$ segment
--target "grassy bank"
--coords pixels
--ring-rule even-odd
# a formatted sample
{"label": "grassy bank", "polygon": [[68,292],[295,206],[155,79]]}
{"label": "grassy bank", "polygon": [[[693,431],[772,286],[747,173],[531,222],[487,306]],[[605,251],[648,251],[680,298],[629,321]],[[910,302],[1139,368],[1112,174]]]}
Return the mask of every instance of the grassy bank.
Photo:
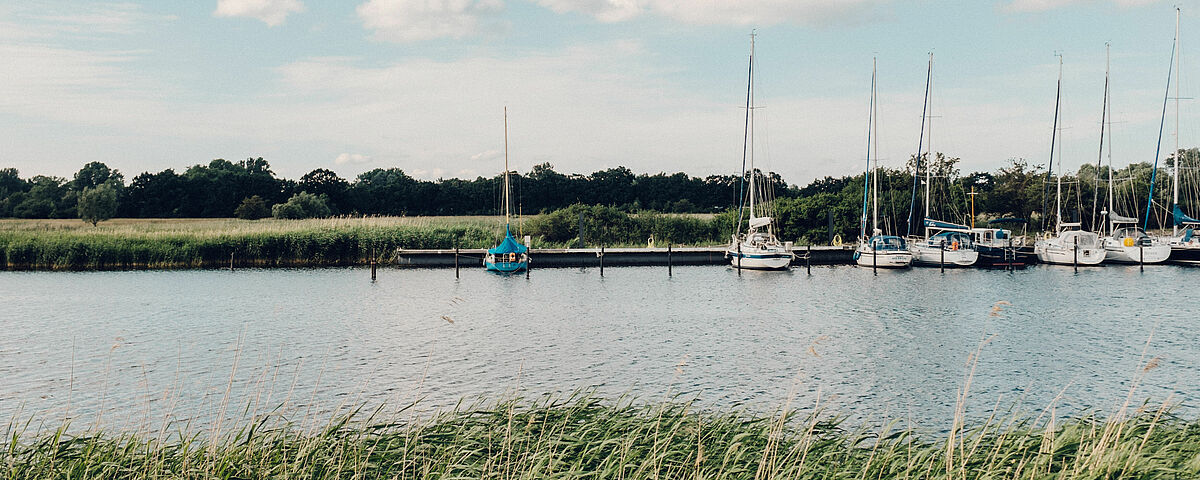
{"label": "grassy bank", "polygon": [[1121,420],[1078,419],[1055,423],[1052,415],[1041,419],[992,419],[968,429],[956,421],[950,433],[925,436],[892,425],[873,430],[844,428],[839,422],[785,412],[766,417],[736,412],[700,412],[685,403],[641,404],[576,397],[564,401],[512,402],[467,406],[425,420],[400,413],[384,419],[379,414],[338,418],[321,428],[302,430],[274,418],[247,420],[232,433],[216,437],[167,429],[141,434],[93,431],[82,435],[68,434],[66,429],[35,434],[11,425],[0,445],[0,469],[4,478],[95,478],[118,479],[183,478],[475,478],[498,479],[521,478],[821,479],[838,478],[904,479],[1003,479],[1194,478],[1200,474],[1200,423],[1186,422],[1152,408]]}
{"label": "grassy bank", "polygon": [[498,230],[490,217],[432,218],[394,218],[359,218],[249,221],[230,219],[115,220],[94,228],[79,221],[33,221],[11,220],[0,221],[0,259],[6,269],[76,270],[80,269],[197,268],[229,265],[231,257],[237,266],[320,266],[362,264],[369,261],[373,253],[385,262],[396,248],[479,248],[493,243]]}
{"label": "grassy bank", "polygon": [[[364,265],[374,256],[386,263],[397,248],[417,249],[486,248],[494,245],[503,233],[503,217],[471,217],[366,217],[298,220],[176,219],[120,219],[104,222],[98,228],[77,220],[0,220],[0,268],[15,270],[73,270],[96,269],[194,268],[229,266],[230,260],[243,267]],[[668,215],[653,213],[631,215],[604,207],[576,207],[526,219],[515,225],[513,233],[531,235],[534,247],[576,246],[581,212],[584,216],[585,237],[590,245],[627,246],[646,245],[646,240],[653,235],[660,244],[701,245],[720,241],[719,222],[710,216]]]}

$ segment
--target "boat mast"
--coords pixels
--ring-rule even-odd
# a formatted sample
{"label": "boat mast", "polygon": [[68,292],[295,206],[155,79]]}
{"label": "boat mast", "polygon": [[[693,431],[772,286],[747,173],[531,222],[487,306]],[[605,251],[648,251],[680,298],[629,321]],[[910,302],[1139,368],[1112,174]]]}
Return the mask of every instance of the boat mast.
{"label": "boat mast", "polygon": [[504,108],[504,233],[508,234],[509,217],[508,208],[508,107],[507,104]]}
{"label": "boat mast", "polygon": [[922,149],[924,140],[925,124],[929,99],[929,93],[933,55],[931,51],[928,65],[926,89],[921,120],[921,128],[919,136],[919,141],[913,173],[913,184],[910,199],[910,208],[906,225],[905,237],[911,235],[911,231],[913,224],[913,217],[917,198],[917,194],[922,155]]}
{"label": "boat mast", "polygon": [[[869,107],[866,158],[866,165],[864,171],[864,186],[862,211],[860,219],[860,240],[867,241],[866,228],[868,204],[871,182],[873,178],[871,167],[871,152],[874,114],[876,71],[876,58],[873,57],[872,65],[871,88]],[[876,228],[873,224],[872,229]]]}
{"label": "boat mast", "polygon": [[[1179,146],[1179,115],[1180,83],[1176,77],[1175,113],[1175,149],[1173,175],[1172,228],[1173,236],[1178,236],[1178,222],[1175,222],[1173,217],[1175,209],[1178,208],[1179,200],[1179,173],[1181,169],[1181,158]],[[1176,21],[1175,44],[1174,48],[1178,53],[1180,41],[1180,8],[1176,6],[1177,16]],[[1179,73],[1180,61],[1181,54],[1175,54],[1175,64],[1176,75],[1178,78]]]}
{"label": "boat mast", "polygon": [[[874,161],[873,165],[872,186],[872,204],[873,208],[872,219],[872,235],[874,235],[874,231],[878,229],[878,151],[872,159],[868,153],[869,161]],[[869,131],[873,129],[877,124],[877,106],[876,97],[877,93],[875,67],[876,61],[873,57],[873,68],[871,94],[871,118]],[[876,131],[874,135],[869,137],[869,143],[878,135]]]}
{"label": "boat mast", "polygon": [[[754,161],[754,141],[753,136],[754,112],[753,64],[754,62],[755,40],[756,34],[752,32],[751,37],[750,70],[748,92],[748,122],[746,136],[746,143],[747,143],[750,173],[749,190],[749,216],[751,226],[756,218],[756,213],[755,209],[757,184],[756,181]],[[752,231],[756,227],[751,227]]]}
{"label": "boat mast", "polygon": [[923,221],[925,238],[929,239],[929,232],[928,221],[930,214],[931,188],[932,174],[932,165],[935,159],[932,149],[932,103],[931,99],[932,81],[932,59],[933,55],[931,51],[929,63],[929,76],[927,80],[927,90],[926,97],[928,116],[928,135],[927,146],[928,158],[925,164],[926,175],[925,198],[925,210]]}
{"label": "boat mast", "polygon": [[[1055,117],[1053,127],[1051,151],[1051,164],[1052,166],[1055,143],[1058,130],[1058,118],[1061,94],[1061,87],[1063,67],[1063,59],[1061,54],[1056,54],[1060,61],[1060,69],[1058,79],[1058,93],[1056,97]],[[1056,233],[1061,229],[1061,185],[1062,175],[1060,174],[1056,179],[1056,200],[1055,204],[1056,218]]]}
{"label": "boat mast", "polygon": [[[1177,12],[1176,33],[1172,47],[1171,58],[1169,65],[1167,82],[1165,90],[1160,119],[1160,126],[1156,146],[1156,152],[1147,201],[1147,206],[1143,220],[1143,230],[1147,230],[1149,226],[1150,215],[1153,204],[1154,193],[1156,184],[1157,167],[1161,153],[1161,143],[1166,117],[1168,99],[1170,98],[1170,90],[1172,73],[1178,74],[1175,68],[1175,63],[1178,58],[1179,34],[1179,24],[1180,8],[1176,7]],[[1174,198],[1171,214],[1173,218],[1174,209],[1178,204],[1178,174],[1180,165],[1177,144],[1175,157],[1173,190]],[[1178,86],[1177,84],[1176,105],[1176,140],[1178,143]],[[1177,226],[1172,217],[1173,236],[1178,234]]]}
{"label": "boat mast", "polygon": [[[1109,234],[1115,233],[1115,224],[1112,220],[1114,213],[1114,207],[1115,203],[1114,194],[1113,175],[1111,137],[1112,133],[1111,131],[1112,121],[1110,117],[1107,124],[1109,141],[1107,153],[1108,163],[1108,196],[1109,194],[1108,216]],[[1105,113],[1108,109],[1108,81],[1109,59],[1109,46],[1106,42],[1106,76],[1105,99]],[[1102,140],[1103,138],[1105,125],[1102,124]],[[1136,215],[1136,209],[1134,214]]]}
{"label": "boat mast", "polygon": [[[1105,128],[1111,124],[1106,124],[1108,108],[1108,101],[1110,62],[1110,44],[1106,41],[1106,70],[1103,99],[1100,143],[1097,162],[1096,177],[1099,181],[1099,173],[1104,153]],[[1112,175],[1111,154],[1109,160],[1108,185],[1108,202],[1107,215],[1110,220],[1108,223],[1111,231],[1115,230],[1115,226],[1111,225],[1111,216],[1113,213],[1113,192]],[[1093,219],[1095,220],[1095,213],[1097,206],[1098,188],[1093,190]],[[1098,223],[1102,234],[1105,223],[1106,222],[1101,221],[1093,223],[1092,227],[1095,228]]]}

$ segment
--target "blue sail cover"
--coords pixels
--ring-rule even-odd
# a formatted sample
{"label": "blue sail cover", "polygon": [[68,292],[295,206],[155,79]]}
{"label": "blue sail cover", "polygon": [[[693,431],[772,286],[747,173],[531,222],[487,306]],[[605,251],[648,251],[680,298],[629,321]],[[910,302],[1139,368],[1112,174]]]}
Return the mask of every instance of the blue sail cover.
{"label": "blue sail cover", "polygon": [[512,236],[507,227],[506,228],[506,235],[503,241],[497,246],[487,250],[488,254],[501,254],[516,253],[518,254],[527,252],[527,247],[517,242]]}
{"label": "blue sail cover", "polygon": [[1200,221],[1185,214],[1180,207],[1176,204],[1173,210],[1174,222],[1176,226],[1187,224],[1200,224]]}
{"label": "blue sail cover", "polygon": [[927,227],[942,229],[968,231],[969,227],[948,222],[926,218],[923,223]]}

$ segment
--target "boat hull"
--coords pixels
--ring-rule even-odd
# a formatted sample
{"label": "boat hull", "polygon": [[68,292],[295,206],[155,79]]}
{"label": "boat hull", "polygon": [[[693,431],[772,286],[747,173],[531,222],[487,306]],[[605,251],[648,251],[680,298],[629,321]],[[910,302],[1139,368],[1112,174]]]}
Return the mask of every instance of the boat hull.
{"label": "boat hull", "polygon": [[1064,246],[1048,242],[1040,242],[1035,247],[1035,252],[1039,261],[1043,263],[1063,265],[1079,265],[1083,266],[1100,265],[1105,259],[1107,252],[1103,248],[1091,247],[1079,247],[1077,256],[1075,246]]}
{"label": "boat hull", "polygon": [[793,254],[781,249],[757,250],[752,253],[744,251],[740,253],[736,251],[727,251],[726,255],[729,259],[732,267],[737,268],[755,270],[784,270],[790,267],[793,258]]}
{"label": "boat hull", "polygon": [[1114,242],[1106,242],[1105,247],[1106,252],[1105,262],[1116,263],[1129,263],[1136,264],[1140,263],[1151,264],[1163,263],[1173,254],[1170,245],[1162,244],[1156,244],[1148,246],[1126,246],[1122,244]]}
{"label": "boat hull", "polygon": [[909,250],[913,257],[912,264],[916,266],[945,266],[968,267],[973,265],[979,260],[979,252],[973,249],[947,249],[937,246],[913,244]]}
{"label": "boat hull", "polygon": [[861,248],[855,252],[855,260],[857,265],[870,268],[880,268],[899,269],[911,267],[913,262],[913,255],[907,251],[882,251],[874,252],[868,248]]}
{"label": "boat hull", "polygon": [[528,267],[528,262],[485,262],[486,270],[499,273],[512,273],[526,270]]}
{"label": "boat hull", "polygon": [[1178,264],[1189,265],[1195,265],[1200,266],[1200,244],[1193,243],[1187,244],[1182,244],[1174,243],[1170,245],[1171,249],[1170,262]]}
{"label": "boat hull", "polygon": [[976,245],[979,256],[975,266],[985,268],[1024,268],[1037,262],[1036,254],[1032,250],[1027,247],[1023,248],[1019,247],[993,247],[980,245]]}

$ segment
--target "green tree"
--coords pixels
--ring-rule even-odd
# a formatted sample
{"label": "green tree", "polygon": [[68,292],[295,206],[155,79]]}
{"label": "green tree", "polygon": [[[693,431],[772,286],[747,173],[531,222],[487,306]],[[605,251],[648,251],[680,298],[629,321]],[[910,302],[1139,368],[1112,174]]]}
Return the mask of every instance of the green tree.
{"label": "green tree", "polygon": [[86,188],[79,194],[77,207],[79,218],[96,226],[98,222],[110,219],[116,213],[118,202],[116,189],[110,184],[103,183],[93,187]]}
{"label": "green tree", "polygon": [[250,197],[245,198],[235,211],[235,216],[240,219],[255,220],[271,216],[271,210],[260,196],[255,195]]}
{"label": "green tree", "polygon": [[296,219],[328,217],[331,213],[326,201],[325,197],[314,195],[306,192],[302,192],[292,196],[286,203],[274,205],[272,208],[272,214],[275,218],[282,219]]}

